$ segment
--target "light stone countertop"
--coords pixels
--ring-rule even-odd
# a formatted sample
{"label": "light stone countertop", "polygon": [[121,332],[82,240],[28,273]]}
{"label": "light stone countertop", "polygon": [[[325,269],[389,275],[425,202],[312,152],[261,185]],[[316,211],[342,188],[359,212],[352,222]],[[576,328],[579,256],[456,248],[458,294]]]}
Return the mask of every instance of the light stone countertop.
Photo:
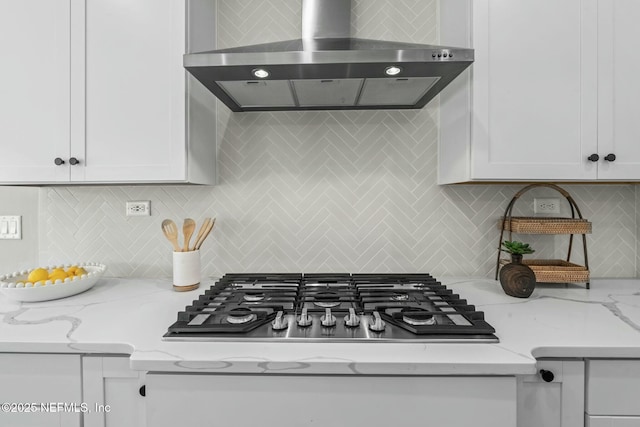
{"label": "light stone countertop", "polygon": [[535,358],[546,357],[579,358],[640,358],[640,280],[610,279],[593,280],[590,291],[582,285],[539,285],[529,299],[512,298],[504,294],[498,282],[493,280],[441,278],[441,282],[484,312],[485,318],[496,330],[500,344],[468,343],[457,344],[435,343],[386,343],[178,342],[162,342],[162,336],[176,319],[177,313],[199,296],[213,281],[191,292],[175,293],[168,280],[104,278],[88,291],[65,299],[35,303],[18,303],[0,296],[0,352],[129,354],[132,369],[145,371],[242,373],[432,375],[514,375],[536,373]]}

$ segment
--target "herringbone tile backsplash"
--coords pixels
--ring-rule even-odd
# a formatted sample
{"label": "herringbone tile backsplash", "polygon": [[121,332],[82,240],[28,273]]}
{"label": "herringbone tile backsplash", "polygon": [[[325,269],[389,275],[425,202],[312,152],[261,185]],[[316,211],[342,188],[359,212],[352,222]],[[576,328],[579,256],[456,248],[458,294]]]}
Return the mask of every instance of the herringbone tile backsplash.
{"label": "herringbone tile backsplash", "polygon": [[[438,101],[419,111],[309,112],[232,114],[222,105],[218,107],[219,185],[214,187],[188,186],[55,187],[42,190],[41,261],[47,263],[94,260],[108,264],[110,276],[171,277],[171,248],[159,230],[162,219],[217,217],[216,227],[202,249],[203,270],[208,276],[234,272],[430,272],[436,276],[455,275],[492,276],[495,266],[499,233],[495,224],[520,185],[471,185],[440,187],[436,185],[438,122]],[[593,222],[594,233],[588,237],[589,257],[593,277],[635,277],[638,262],[636,202],[636,187],[629,185],[566,185],[586,217]],[[219,48],[295,38],[300,36],[300,3],[289,0],[219,0],[218,39]],[[430,43],[437,42],[437,0],[355,0],[352,32],[359,37]],[[567,236],[525,236],[541,257],[564,257],[568,242]],[[124,207],[127,200],[152,200],[152,217],[124,217]],[[519,212],[530,215],[533,203],[528,195],[516,204]],[[575,260],[582,261],[580,240],[576,240]]]}

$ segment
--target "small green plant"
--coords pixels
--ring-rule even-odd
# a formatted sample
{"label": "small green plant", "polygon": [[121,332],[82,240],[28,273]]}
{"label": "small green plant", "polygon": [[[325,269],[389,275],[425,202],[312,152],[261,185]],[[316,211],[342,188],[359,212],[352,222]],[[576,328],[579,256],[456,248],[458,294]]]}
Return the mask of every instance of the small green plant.
{"label": "small green plant", "polygon": [[500,250],[511,254],[518,255],[531,254],[536,251],[530,247],[528,243],[524,243],[517,241],[504,241],[502,244],[503,248]]}

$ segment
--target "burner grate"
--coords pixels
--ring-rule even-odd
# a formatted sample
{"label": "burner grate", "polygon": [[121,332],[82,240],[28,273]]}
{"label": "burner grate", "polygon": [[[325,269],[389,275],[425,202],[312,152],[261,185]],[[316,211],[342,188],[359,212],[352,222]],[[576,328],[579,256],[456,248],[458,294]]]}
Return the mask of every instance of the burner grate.
{"label": "burner grate", "polygon": [[263,273],[251,274],[226,274],[183,311],[179,312],[177,321],[169,327],[164,339],[201,340],[227,340],[356,342],[498,342],[494,329],[485,320],[482,312],[428,274],[361,274],[333,273],[321,274]]}

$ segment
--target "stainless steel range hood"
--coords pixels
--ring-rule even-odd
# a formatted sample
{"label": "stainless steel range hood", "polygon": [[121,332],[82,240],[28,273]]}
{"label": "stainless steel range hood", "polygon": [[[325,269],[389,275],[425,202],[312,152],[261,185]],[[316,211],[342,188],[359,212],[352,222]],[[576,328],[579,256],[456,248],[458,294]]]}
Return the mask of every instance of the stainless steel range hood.
{"label": "stainless steel range hood", "polygon": [[302,0],[302,39],[233,48],[184,55],[184,67],[233,111],[359,110],[370,109],[418,109],[423,107],[456,77],[473,62],[473,49],[350,38],[351,0]]}

